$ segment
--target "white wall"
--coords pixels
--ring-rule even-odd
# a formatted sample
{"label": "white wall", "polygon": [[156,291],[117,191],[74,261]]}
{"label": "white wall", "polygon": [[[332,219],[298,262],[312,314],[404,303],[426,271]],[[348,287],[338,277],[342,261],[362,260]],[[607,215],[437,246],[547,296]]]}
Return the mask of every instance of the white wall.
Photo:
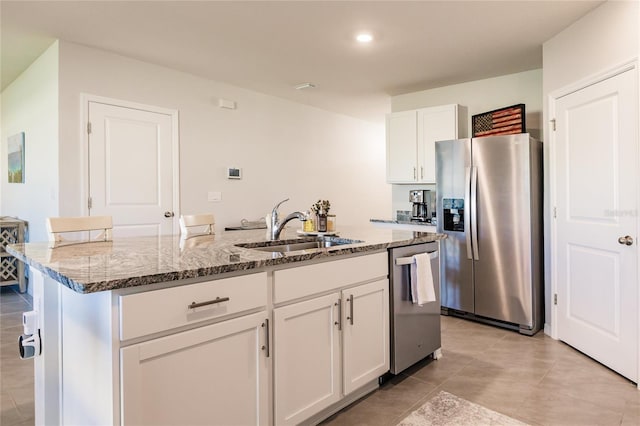
{"label": "white wall", "polygon": [[[605,71],[639,56],[638,30],[639,14],[639,3],[635,1],[608,1],[548,41],[543,46],[543,89],[545,102],[544,109],[544,123],[548,122],[548,100],[551,93],[588,77]],[[546,329],[551,327],[551,281],[550,266],[551,262],[549,198],[545,202],[545,311]],[[548,168],[545,168],[545,190],[548,195],[550,186]],[[550,145],[545,143],[545,160],[548,164]],[[550,128],[544,127],[545,140],[551,140],[549,136]]]}
{"label": "white wall", "polygon": [[[390,210],[390,187],[385,182],[385,158],[384,123],[374,124],[314,108],[79,45],[60,41],[60,154],[65,163],[60,172],[61,214],[72,215],[82,211],[84,199],[79,182],[83,180],[80,157],[82,132],[80,94],[85,93],[180,110],[180,163],[181,213],[214,212],[218,230],[231,225],[238,225],[242,218],[253,220],[265,215],[276,202],[288,197],[290,201],[281,207],[281,214],[307,208],[319,198],[330,199],[339,225],[365,224],[372,217],[379,217]],[[226,180],[225,173],[227,166],[242,167],[244,178],[238,181]],[[218,97],[237,102],[237,110],[225,110],[217,106]],[[207,191],[222,191],[222,203],[207,202]]]}
{"label": "white wall", "polygon": [[[2,92],[1,96],[0,171],[0,215],[16,216],[29,222],[29,235],[31,241],[46,240],[45,217],[57,215],[58,179],[58,44],[56,42],[10,85]],[[8,183],[7,170],[7,138],[19,132],[25,132],[25,183]]]}
{"label": "white wall", "polygon": [[[391,98],[391,108],[393,112],[447,104],[458,104],[466,108],[467,125],[460,137],[467,137],[471,135],[471,116],[507,106],[521,103],[525,103],[526,121],[526,127],[533,137],[541,138],[543,101],[542,94],[542,69],[537,69],[488,79],[480,80],[400,95]],[[408,200],[408,193],[410,189],[426,189],[435,191],[435,187],[431,185],[404,185],[393,185],[391,210],[386,217],[390,214],[395,218],[397,210],[410,210],[411,204]]]}
{"label": "white wall", "polygon": [[456,103],[467,108],[467,134],[460,136],[465,137],[470,136],[471,130],[471,116],[503,107],[521,103],[525,104],[527,130],[536,138],[540,138],[542,112],[542,69],[537,69],[529,71],[469,82],[391,97],[391,110],[394,112],[425,107]]}

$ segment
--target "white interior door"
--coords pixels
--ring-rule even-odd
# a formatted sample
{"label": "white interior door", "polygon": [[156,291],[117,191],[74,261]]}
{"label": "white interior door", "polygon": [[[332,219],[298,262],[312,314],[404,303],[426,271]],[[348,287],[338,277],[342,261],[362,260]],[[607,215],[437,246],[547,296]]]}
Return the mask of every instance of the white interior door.
{"label": "white interior door", "polygon": [[174,216],[174,182],[175,176],[173,168],[174,161],[173,118],[168,114],[90,101],[88,107],[88,117],[91,129],[88,136],[90,216],[109,215],[113,217],[114,237],[128,236],[171,234],[176,230]]}
{"label": "white interior door", "polygon": [[635,382],[638,378],[638,255],[637,251],[638,195],[638,118],[636,73],[633,69],[569,94],[556,101],[556,143],[555,147],[556,205],[557,209],[555,254],[557,289],[557,332],[560,339]]}

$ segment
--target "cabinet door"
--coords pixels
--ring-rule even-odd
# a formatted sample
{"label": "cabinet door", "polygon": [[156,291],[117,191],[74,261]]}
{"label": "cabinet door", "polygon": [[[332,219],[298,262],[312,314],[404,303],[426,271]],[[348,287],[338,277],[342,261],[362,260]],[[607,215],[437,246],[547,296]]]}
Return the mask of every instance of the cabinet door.
{"label": "cabinet door", "polygon": [[458,138],[458,106],[454,104],[420,109],[417,113],[418,157],[419,172],[418,181],[425,183],[435,183],[435,142],[442,140],[450,140]]}
{"label": "cabinet door", "polygon": [[417,134],[416,111],[412,110],[396,113],[388,114],[386,118],[387,170],[387,182],[392,183],[411,183],[416,181],[417,175]]}
{"label": "cabinet door", "polygon": [[343,351],[344,391],[345,395],[372,381],[389,370],[389,281],[385,279],[349,289],[343,291]]}
{"label": "cabinet door", "polygon": [[161,424],[184,425],[251,425],[268,424],[268,360],[262,346],[266,344],[266,313],[262,312],[183,332],[127,347],[121,349],[121,397],[123,425],[157,425]]}
{"label": "cabinet door", "polygon": [[340,293],[336,292],[326,296],[274,309],[274,355],[275,425],[297,424],[301,422],[337,401],[341,398],[340,385],[340,340],[339,321]]}

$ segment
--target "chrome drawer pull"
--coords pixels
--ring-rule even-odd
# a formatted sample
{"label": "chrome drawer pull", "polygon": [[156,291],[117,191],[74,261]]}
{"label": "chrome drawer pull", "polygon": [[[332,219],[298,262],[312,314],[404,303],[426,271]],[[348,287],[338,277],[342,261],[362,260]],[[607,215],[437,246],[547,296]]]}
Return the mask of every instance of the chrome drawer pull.
{"label": "chrome drawer pull", "polygon": [[199,303],[193,302],[189,305],[188,304],[188,309],[194,309],[205,306],[219,303],[227,301],[231,300],[229,299],[231,298],[227,297],[222,298],[218,297],[214,300],[212,300],[204,302]]}

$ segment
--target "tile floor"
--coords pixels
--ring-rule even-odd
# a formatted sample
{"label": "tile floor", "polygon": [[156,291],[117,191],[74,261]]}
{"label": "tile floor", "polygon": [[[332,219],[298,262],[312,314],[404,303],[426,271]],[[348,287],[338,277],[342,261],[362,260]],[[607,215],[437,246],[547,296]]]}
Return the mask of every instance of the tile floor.
{"label": "tile floor", "polygon": [[[451,317],[442,317],[443,358],[437,361],[428,359],[416,365],[388,382],[377,391],[328,419],[324,425],[394,425],[416,408],[442,390],[533,425],[640,425],[640,394],[635,385],[566,345],[539,333],[533,337],[522,336],[514,332]],[[18,359],[17,339],[21,331],[21,312],[32,309],[29,295],[20,295],[14,287],[2,287],[0,294],[0,426],[34,425],[33,382],[33,362]]]}
{"label": "tile floor", "polygon": [[19,358],[18,347],[18,338],[22,333],[22,312],[31,310],[31,297],[27,294],[20,294],[16,286],[5,286],[0,288],[0,426],[34,425],[34,365],[32,360],[23,360]]}
{"label": "tile floor", "polygon": [[413,366],[387,383],[375,392],[328,419],[324,425],[394,425],[411,412],[442,390],[533,425],[640,425],[640,392],[634,384],[565,344],[554,340],[540,332],[531,338],[514,332],[456,318],[442,316],[442,343],[443,357],[436,361],[428,359]]}

